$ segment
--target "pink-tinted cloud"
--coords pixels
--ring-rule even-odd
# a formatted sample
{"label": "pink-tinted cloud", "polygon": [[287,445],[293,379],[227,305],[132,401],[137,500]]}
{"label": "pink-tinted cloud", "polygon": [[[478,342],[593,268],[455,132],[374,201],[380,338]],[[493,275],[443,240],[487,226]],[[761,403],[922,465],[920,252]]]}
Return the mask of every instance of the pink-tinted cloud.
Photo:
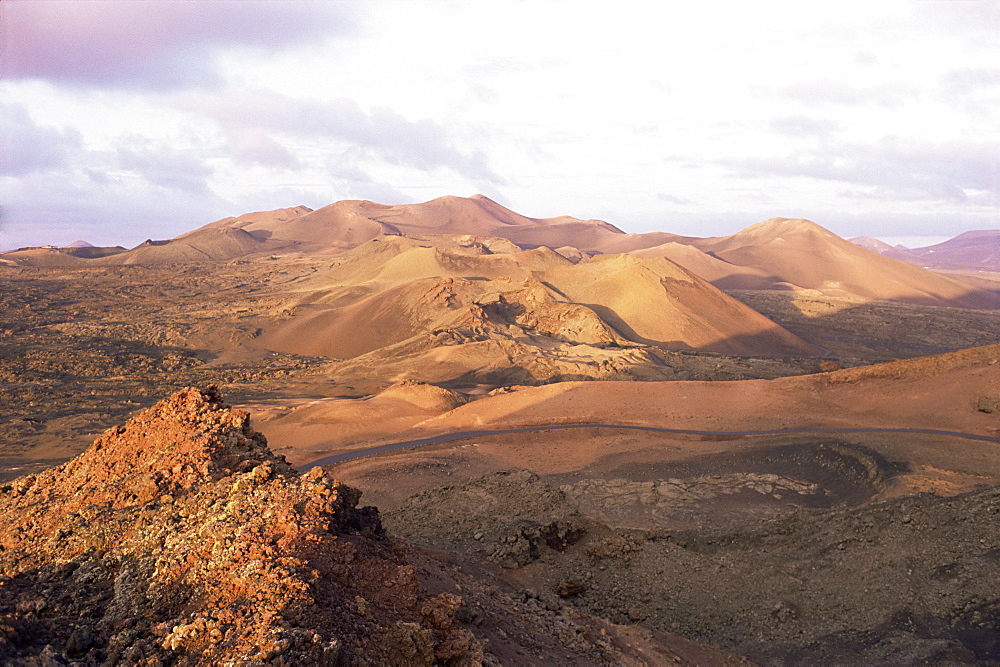
{"label": "pink-tinted cloud", "polygon": [[147,238],[167,239],[206,223],[232,214],[240,208],[210,192],[192,192],[174,188],[168,191],[143,179],[102,175],[97,181],[85,173],[36,172],[20,178],[0,178],[4,208],[0,222],[0,249],[51,243],[61,245],[80,239],[99,245],[135,245]]}
{"label": "pink-tinted cloud", "polygon": [[88,0],[54,1],[4,0],[0,16],[0,74],[11,79],[40,79],[62,84],[108,88],[159,90],[211,86],[221,82],[212,68],[212,57],[220,48],[243,47],[276,50],[311,39],[319,40],[351,30],[350,4],[337,2],[199,1],[94,1]]}
{"label": "pink-tinted cloud", "polygon": [[190,151],[177,150],[164,146],[144,146],[139,148],[119,148],[117,154],[120,166],[126,170],[137,173],[149,183],[156,186],[184,192],[198,196],[206,196],[211,193],[206,180],[212,175],[212,170],[202,157]]}
{"label": "pink-tinted cloud", "polygon": [[235,127],[230,124],[223,127],[226,133],[231,157],[238,162],[246,164],[256,164],[267,167],[281,167],[296,170],[302,167],[300,160],[287,148],[261,129],[252,127]]}
{"label": "pink-tinted cloud", "polygon": [[1000,87],[1000,67],[977,67],[975,68],[963,68],[950,71],[941,77],[941,88],[947,95],[954,96],[968,95],[985,90]]}
{"label": "pink-tinted cloud", "polygon": [[80,134],[72,129],[64,130],[35,124],[23,106],[4,103],[0,104],[0,175],[13,176],[22,176],[38,171],[58,169],[65,165],[71,152],[81,149],[82,141]]}
{"label": "pink-tinted cloud", "polygon": [[890,136],[869,144],[841,143],[817,149],[801,150],[779,157],[728,159],[717,163],[736,169],[737,174],[745,177],[782,176],[801,176],[859,186],[864,190],[851,190],[852,196],[891,200],[933,200],[996,206],[1000,201],[1000,147],[989,141],[954,140],[942,143],[918,142]]}
{"label": "pink-tinted cloud", "polygon": [[[345,98],[331,100],[297,99],[266,91],[226,91],[222,94],[200,92],[181,97],[178,104],[186,110],[207,115],[217,121],[231,137],[257,134],[258,138],[278,134],[313,141],[338,140],[357,147],[371,157],[393,164],[427,170],[443,167],[474,180],[492,183],[503,183],[504,179],[490,168],[485,153],[477,148],[460,146],[445,126],[437,121],[426,119],[411,121],[392,109],[384,107],[366,110],[353,100]],[[238,146],[238,140],[230,143]]]}
{"label": "pink-tinted cloud", "polygon": [[770,119],[768,125],[773,132],[784,135],[811,138],[828,138],[841,129],[840,124],[829,119],[813,117],[799,114],[798,115]]}

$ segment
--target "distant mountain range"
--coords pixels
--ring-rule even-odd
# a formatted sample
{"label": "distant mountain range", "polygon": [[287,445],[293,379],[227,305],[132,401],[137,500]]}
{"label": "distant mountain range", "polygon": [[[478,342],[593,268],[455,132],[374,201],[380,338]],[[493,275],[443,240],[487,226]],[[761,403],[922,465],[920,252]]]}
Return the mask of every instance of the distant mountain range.
{"label": "distant mountain range", "polygon": [[56,265],[111,264],[165,264],[181,262],[224,261],[273,255],[330,256],[352,250],[376,238],[399,237],[413,238],[448,237],[460,244],[477,243],[489,254],[506,254],[546,247],[574,263],[599,255],[630,254],[642,260],[656,259],[677,266],[720,289],[814,290],[827,295],[903,301],[912,303],[980,308],[1000,307],[1000,295],[924,269],[998,270],[1000,263],[1000,230],[967,232],[947,242],[925,248],[909,249],[868,238],[854,239],[852,243],[808,220],[777,218],[758,223],[730,236],[707,238],[688,237],[662,232],[629,234],[604,221],[569,217],[531,218],[516,213],[480,194],[469,198],[447,196],[419,204],[389,205],[357,200],[341,201],[316,210],[303,206],[246,214],[219,220],[166,241],[149,240],[132,249],[79,247],[27,249],[0,255],[0,262],[11,264]]}
{"label": "distant mountain range", "polygon": [[935,245],[911,249],[901,245],[893,246],[877,239],[869,237],[858,237],[849,240],[856,244],[883,255],[929,269],[937,269],[975,271],[1000,271],[1000,230],[974,230],[965,232],[951,239]]}

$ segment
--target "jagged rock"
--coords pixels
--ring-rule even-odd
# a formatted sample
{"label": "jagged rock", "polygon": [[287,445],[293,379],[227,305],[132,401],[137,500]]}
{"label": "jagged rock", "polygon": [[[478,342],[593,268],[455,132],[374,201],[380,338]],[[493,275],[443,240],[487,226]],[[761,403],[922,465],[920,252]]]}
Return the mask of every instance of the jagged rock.
{"label": "jagged rock", "polygon": [[217,664],[234,661],[271,661],[280,664],[332,664],[339,660],[423,664],[486,660],[481,643],[453,619],[462,598],[423,595],[415,574],[384,537],[376,509],[356,507],[361,494],[316,468],[301,476],[268,449],[264,437],[250,428],[248,414],[224,405],[216,389],[181,391],[99,437],[87,451],[62,466],[0,486],[0,622],[0,661],[36,662]]}
{"label": "jagged rock", "polygon": [[582,580],[574,578],[567,578],[560,581],[556,590],[557,594],[562,598],[569,598],[577,596],[586,591],[587,586]]}
{"label": "jagged rock", "polygon": [[542,528],[541,535],[547,546],[557,551],[563,551],[580,540],[585,535],[587,531],[586,527],[580,522],[571,520],[559,520],[551,522]]}

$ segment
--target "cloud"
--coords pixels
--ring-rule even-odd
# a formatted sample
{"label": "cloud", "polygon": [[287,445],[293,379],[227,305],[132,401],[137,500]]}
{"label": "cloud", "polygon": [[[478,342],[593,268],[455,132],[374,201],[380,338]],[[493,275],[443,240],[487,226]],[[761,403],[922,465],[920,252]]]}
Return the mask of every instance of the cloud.
{"label": "cloud", "polygon": [[165,146],[152,147],[148,145],[134,148],[119,147],[117,151],[118,162],[123,169],[135,172],[152,185],[200,196],[208,195],[210,191],[207,182],[213,171],[203,158],[192,151],[175,149]]}
{"label": "cloud", "polygon": [[954,34],[963,39],[973,39],[986,38],[985,44],[992,44],[990,40],[995,39],[997,26],[1000,25],[1000,4],[993,0],[948,0],[944,1],[912,3],[911,7],[922,24],[932,26],[936,32]]}
{"label": "cloud", "polygon": [[70,152],[82,148],[82,140],[79,132],[73,129],[62,130],[48,126],[40,126],[34,123],[24,106],[0,102],[0,175],[15,176],[22,176],[38,171],[58,169],[66,165]]}
{"label": "cloud", "polygon": [[0,244],[4,248],[51,243],[64,244],[80,239],[99,245],[136,245],[146,238],[168,238],[233,213],[236,207],[213,193],[195,193],[172,189],[169,198],[165,198],[163,188],[144,180],[111,174],[97,182],[83,172],[37,172],[20,178],[0,178],[0,187],[5,208],[4,229]]}
{"label": "cloud", "polygon": [[858,65],[865,67],[871,67],[879,64],[880,60],[876,54],[867,49],[863,49],[856,52],[853,58],[853,62]]}
{"label": "cloud", "polygon": [[769,127],[774,132],[790,136],[826,138],[839,131],[842,127],[839,123],[826,119],[815,118],[803,115],[790,116],[769,120]]}
{"label": "cloud", "polygon": [[1000,203],[1000,144],[988,141],[955,140],[936,144],[905,141],[895,137],[888,137],[871,144],[842,144],[821,149],[800,150],[783,157],[720,160],[719,164],[734,168],[741,176],[754,177],[766,175],[801,176],[868,187],[868,191],[851,191],[853,196],[894,199],[929,200],[991,204]]}
{"label": "cloud", "polygon": [[220,86],[221,80],[212,67],[213,57],[223,48],[265,49],[270,52],[347,33],[353,28],[353,4],[321,2],[224,2],[160,0],[153,2],[115,2],[83,0],[68,2],[38,2],[26,0],[4,0],[0,21],[0,74],[9,79],[42,79],[59,84],[116,89],[159,90]]}
{"label": "cloud", "polygon": [[259,128],[234,128],[228,125],[225,129],[228,136],[228,143],[232,156],[236,161],[248,164],[256,164],[267,167],[283,168],[298,170],[303,166],[299,159],[289,151],[290,150]]}
{"label": "cloud", "polygon": [[485,153],[479,149],[464,150],[458,147],[453,136],[443,124],[430,119],[410,120],[388,107],[378,107],[366,112],[356,101],[346,98],[329,100],[297,99],[267,91],[229,90],[222,93],[195,93],[178,97],[177,105],[190,112],[207,115],[230,133],[257,133],[268,136],[283,135],[321,146],[325,143],[340,142],[363,149],[368,156],[396,165],[426,170],[446,168],[466,177],[491,183],[501,183],[505,180],[490,168]]}
{"label": "cloud", "polygon": [[859,86],[843,81],[826,79],[817,81],[800,82],[781,87],[760,91],[764,94],[770,95],[774,94],[809,104],[827,104],[849,106],[867,106],[874,105],[894,109],[917,98],[920,94],[914,86],[901,82],[890,82],[869,86]]}
{"label": "cloud", "polygon": [[392,161],[428,169],[443,166],[470,177],[484,179],[495,183],[504,180],[489,168],[485,153],[480,149],[464,151],[458,149],[442,124],[430,119],[410,121],[391,109],[383,107],[374,109],[366,122],[356,129],[361,130],[357,137],[367,141],[368,145],[377,149]]}
{"label": "cloud", "polygon": [[368,199],[384,203],[410,203],[414,200],[407,196],[390,183],[377,179],[367,170],[359,164],[358,156],[348,154],[329,157],[326,161],[325,174],[330,180],[329,190],[337,193],[338,198],[359,199]]}
{"label": "cloud", "polygon": [[693,203],[693,201],[689,199],[668,194],[664,193],[658,193],[656,196],[659,200],[670,203],[682,205],[685,205]]}
{"label": "cloud", "polygon": [[942,90],[948,95],[961,96],[972,94],[984,89],[1000,86],[1000,68],[992,67],[978,67],[976,68],[965,68],[952,70],[942,76],[940,82]]}

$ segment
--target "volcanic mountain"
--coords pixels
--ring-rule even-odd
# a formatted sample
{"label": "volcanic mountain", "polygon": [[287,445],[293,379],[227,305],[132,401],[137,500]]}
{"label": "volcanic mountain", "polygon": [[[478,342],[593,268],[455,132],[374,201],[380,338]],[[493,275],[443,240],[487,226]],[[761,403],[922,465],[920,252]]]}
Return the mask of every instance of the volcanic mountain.
{"label": "volcanic mountain", "polygon": [[914,253],[921,257],[925,264],[934,268],[996,271],[1000,270],[1000,230],[976,230],[966,232],[940,244],[914,249]]}
{"label": "volcanic mountain", "polygon": [[480,194],[469,198],[448,196],[418,204],[388,205],[362,200],[343,200],[315,210],[302,206],[245,214],[216,221],[170,240],[148,241],[118,257],[103,259],[102,264],[156,264],[210,260],[221,261],[273,251],[329,254],[353,248],[374,238],[387,235],[469,235],[487,238],[503,238],[526,247],[547,246],[553,248],[569,246],[591,248],[606,245],[607,238],[632,236],[603,221],[578,219],[568,216],[549,218],[530,218],[516,213]]}
{"label": "volcanic mountain", "polygon": [[343,249],[353,247],[381,235],[470,235],[482,237],[503,237],[519,244],[557,248],[564,246],[591,247],[596,239],[625,234],[606,222],[593,220],[585,221],[567,216],[543,219],[527,217],[516,213],[480,194],[469,198],[446,196],[420,204],[386,205],[368,201],[348,200],[337,202],[314,211],[301,207],[286,210],[293,215],[254,214],[219,221],[204,228],[214,230],[239,228],[259,239],[292,244],[307,250]]}
{"label": "volcanic mountain", "polygon": [[[916,265],[928,268],[973,271],[1000,271],[1000,230],[972,230],[938,244],[912,249],[901,246],[894,247],[874,239],[863,237],[851,239],[852,242],[890,257],[898,258]],[[872,245],[872,240],[878,245]]]}
{"label": "volcanic mountain", "polygon": [[402,237],[382,237],[341,255],[339,264],[286,288],[286,299],[271,318],[259,320],[261,333],[251,344],[278,351],[348,360],[344,364],[399,370],[394,378],[435,382],[450,381],[469,374],[507,384],[590,377],[663,378],[656,351],[678,349],[761,355],[815,355],[818,350],[703,280],[663,258],[641,259],[625,255],[607,256],[576,264],[545,247],[513,253],[492,253],[484,244],[473,242],[463,246],[439,236],[433,243]]}
{"label": "volcanic mountain", "polygon": [[[857,246],[808,220],[776,218],[757,224],[730,236],[702,239],[665,233],[627,234],[606,222],[568,217],[531,218],[515,213],[482,195],[469,198],[444,197],[420,204],[386,205],[365,201],[340,201],[312,212],[304,207],[263,214],[252,214],[213,223],[195,233],[240,229],[270,247],[294,248],[306,252],[326,252],[354,247],[380,235],[469,235],[483,238],[500,237],[524,247],[566,247],[605,254],[632,252],[644,257],[664,256],[723,289],[815,289],[826,294],[964,307],[1000,307],[997,297],[957,281],[885,259],[875,252],[860,252]],[[685,245],[703,254],[679,249]],[[234,245],[228,240],[217,244],[226,247]]]}
{"label": "volcanic mountain", "polygon": [[[355,202],[245,214],[111,256],[88,259],[49,246],[0,256],[5,287],[0,293],[0,406],[6,436],[0,459],[0,663],[23,664],[626,664],[721,663],[733,657],[669,637],[672,630],[769,662],[824,664],[997,661],[999,542],[996,534],[1000,360],[995,311],[881,302],[884,298],[945,306],[991,305],[990,294],[858,247],[806,220],[773,219],[720,239],[626,234],[600,221],[522,217],[481,196],[398,206]],[[255,412],[284,457],[275,455],[244,412],[224,406],[216,382]],[[889,358],[969,347],[977,340],[994,345],[869,366]],[[356,486],[365,488],[383,511],[358,506]],[[104,431],[82,455],[75,444]],[[147,405],[119,428],[117,417]]]}
{"label": "volcanic mountain", "polygon": [[[357,200],[340,201],[316,210],[303,206],[247,214],[219,220],[167,241],[148,241],[126,252],[102,253],[71,251],[76,257],[49,251],[6,254],[2,259],[9,264],[73,265],[86,256],[95,264],[154,264],[214,261],[280,255],[330,257],[378,238],[408,236],[426,240],[430,236],[468,237],[494,251],[547,247],[576,262],[594,254],[632,253],[641,258],[666,258],[722,289],[812,289],[827,295],[903,301],[920,304],[980,308],[1000,307],[1000,298],[993,294],[864,249],[807,220],[774,218],[727,237],[697,238],[664,233],[627,234],[607,222],[569,217],[533,218],[520,215],[481,195],[470,197],[443,197],[419,204],[389,205]],[[971,232],[940,246],[914,251],[920,258],[941,257],[938,265],[950,267],[972,263],[982,267],[996,261],[996,232]]]}
{"label": "volcanic mountain", "polygon": [[698,249],[693,245],[673,241],[662,244],[637,250],[629,251],[630,255],[642,258],[666,258],[721,289],[776,289],[775,277],[767,272],[755,267],[735,265]]}
{"label": "volcanic mountain", "polygon": [[118,264],[138,264],[142,265],[205,261],[224,261],[267,250],[275,245],[269,244],[238,228],[204,229],[189,233],[170,241],[157,241],[149,240],[125,253],[107,258],[103,263]]}
{"label": "volcanic mountain", "polygon": [[751,268],[772,276],[774,287],[813,289],[834,296],[857,296],[873,299],[894,300],[921,304],[984,308],[994,308],[1000,306],[996,296],[944,276],[937,275],[903,262],[878,255],[838,236],[811,221],[799,219],[774,218],[751,226],[731,236],[701,239],[690,243],[696,248],[736,267],[736,272]]}
{"label": "volcanic mountain", "polygon": [[853,243],[867,249],[877,253],[894,259],[898,259],[916,265],[922,265],[919,258],[908,248],[902,245],[891,245],[876,238],[865,236],[848,239]]}

